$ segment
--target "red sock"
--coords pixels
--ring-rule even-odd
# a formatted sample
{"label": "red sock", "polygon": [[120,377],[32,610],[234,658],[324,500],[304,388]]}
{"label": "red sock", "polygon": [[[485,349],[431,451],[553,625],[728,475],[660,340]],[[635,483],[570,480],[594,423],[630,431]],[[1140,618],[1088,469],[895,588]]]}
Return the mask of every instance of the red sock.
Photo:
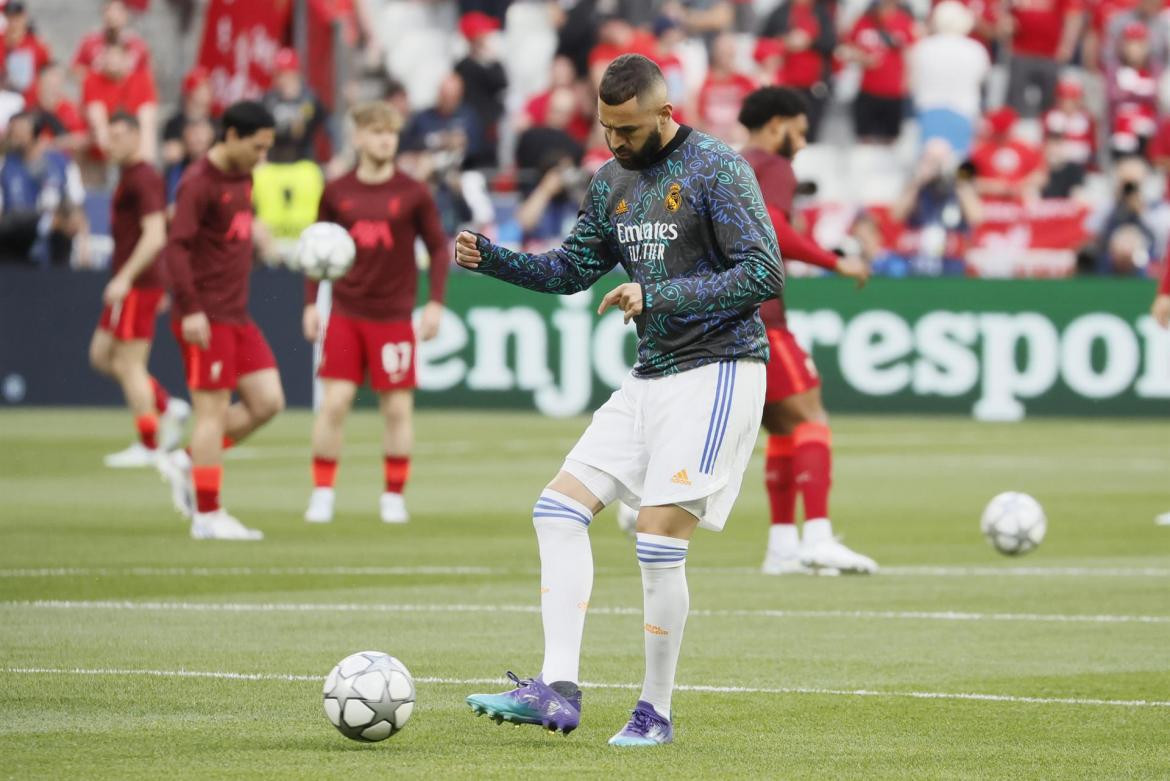
{"label": "red sock", "polygon": [[793,469],[795,486],[802,496],[806,520],[828,518],[828,497],[831,484],[831,435],[828,425],[817,423],[801,423],[794,431]]}
{"label": "red sock", "polygon": [[225,434],[222,440],[222,450],[226,451],[234,446],[235,442],[232,438]]}
{"label": "red sock", "polygon": [[150,376],[150,381],[154,397],[155,410],[160,414],[165,412],[170,399],[170,395],[154,376]]}
{"label": "red sock", "polygon": [[205,466],[197,465],[192,467],[192,480],[195,488],[197,512],[204,513],[216,511],[221,507],[219,497],[223,473],[222,465]]}
{"label": "red sock", "polygon": [[410,458],[397,456],[385,455],[384,460],[385,490],[389,493],[401,494],[408,479],[410,470]]}
{"label": "red sock", "polygon": [[147,448],[154,451],[157,447],[158,420],[155,413],[148,413],[137,417],[135,421],[141,443]]}
{"label": "red sock", "polygon": [[771,512],[771,524],[793,524],[795,520],[796,490],[793,478],[793,438],[789,435],[770,435],[767,440],[767,445],[764,476]]}
{"label": "red sock", "polygon": [[336,474],[338,466],[337,460],[333,459],[328,459],[314,456],[312,464],[312,471],[314,486],[317,488],[331,488],[334,486]]}

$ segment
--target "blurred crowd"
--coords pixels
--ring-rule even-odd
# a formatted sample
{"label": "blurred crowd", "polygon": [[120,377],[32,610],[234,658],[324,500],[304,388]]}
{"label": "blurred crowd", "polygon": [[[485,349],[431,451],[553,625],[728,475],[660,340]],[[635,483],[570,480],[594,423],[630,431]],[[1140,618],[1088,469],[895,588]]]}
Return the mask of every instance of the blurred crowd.
{"label": "blurred crowd", "polygon": [[[866,250],[879,274],[983,274],[971,264],[970,242],[988,224],[1020,224],[1073,214],[1081,230],[1060,234],[1075,262],[1063,271],[1121,275],[1154,274],[1170,238],[1165,176],[1170,174],[1170,16],[1161,0],[917,0],[573,0],[354,0],[344,4],[354,23],[351,78],[334,92],[341,105],[325,106],[305,81],[306,67],[291,48],[275,54],[273,82],[264,98],[278,119],[278,144],[254,183],[258,216],[277,236],[292,237],[313,218],[322,183],[352,162],[341,117],[348,103],[376,96],[392,102],[406,118],[400,157],[402,168],[433,186],[448,233],[469,225],[531,250],[556,244],[569,228],[592,172],[610,157],[595,119],[595,86],[607,63],[624,52],[642,53],[662,67],[678,120],[739,146],[747,135],[736,119],[742,99],[759,85],[780,84],[797,88],[808,102],[811,147],[797,159],[804,226],[828,244],[855,242]],[[0,49],[4,78],[0,109],[6,153],[0,175],[0,257],[27,262],[92,264],[81,203],[86,193],[111,187],[116,175],[104,161],[108,118],[120,110],[136,115],[144,130],[143,155],[163,168],[171,195],[186,164],[203,154],[214,139],[216,109],[206,72],[191,68],[179,94],[161,99],[152,78],[150,45],[136,32],[125,0],[104,2],[100,26],[80,40],[67,65],[38,38],[26,2],[7,0]]]}

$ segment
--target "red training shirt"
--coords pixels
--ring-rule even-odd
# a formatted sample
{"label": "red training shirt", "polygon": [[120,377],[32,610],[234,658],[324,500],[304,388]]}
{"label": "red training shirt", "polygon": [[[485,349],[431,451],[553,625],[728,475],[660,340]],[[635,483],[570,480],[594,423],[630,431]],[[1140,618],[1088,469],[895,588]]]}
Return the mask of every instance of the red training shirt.
{"label": "red training shirt", "polygon": [[203,311],[213,322],[244,324],[250,320],[247,309],[249,281],[253,257],[252,221],[252,175],[223,172],[205,157],[189,165],[180,181],[168,243],[165,252],[173,290],[176,312],[181,316]]}
{"label": "red training shirt", "polygon": [[93,103],[102,103],[111,115],[121,110],[133,115],[144,105],[158,102],[153,80],[148,72],[139,71],[131,73],[121,81],[115,81],[102,72],[89,72],[84,83],[82,93],[82,104],[86,107]]}
{"label": "red training shirt", "polygon": [[1081,0],[1015,0],[1011,4],[1011,14],[1015,23],[1015,29],[1012,42],[1013,53],[1036,57],[1055,58],[1060,44],[1065,18],[1072,14],[1080,13],[1083,9]]}
{"label": "red training shirt", "polygon": [[[122,168],[120,179],[111,203],[111,230],[114,243],[111,271],[114,275],[123,268],[141,238],[143,219],[149,215],[164,212],[166,207],[165,186],[160,174],[148,163],[140,161]],[[164,288],[164,270],[156,259],[134,279],[133,288]]]}
{"label": "red training shirt", "polygon": [[[811,44],[807,49],[795,52],[785,51],[779,74],[779,85],[808,88],[820,82],[823,76],[822,55]],[[789,14],[789,31],[800,30],[807,34],[811,42],[815,42],[821,34],[820,25],[814,12],[812,3],[793,2]]]}
{"label": "red training shirt", "polygon": [[[849,35],[849,42],[869,55],[878,55],[878,61],[871,67],[864,68],[860,87],[861,91],[873,96],[891,98],[903,97],[907,94],[904,55],[909,46],[915,41],[915,19],[900,6],[888,12],[878,11],[865,13],[858,19]],[[882,30],[895,45],[891,47],[882,34]]]}
{"label": "red training shirt", "polygon": [[[429,301],[443,302],[450,258],[449,242],[442,229],[437,208],[425,185],[397,170],[389,180],[378,185],[360,182],[355,170],[328,184],[320,199],[318,221],[338,223],[347,229],[354,240],[357,252],[352,268],[332,285],[332,307],[341,315],[362,319],[385,321],[410,319],[417,299],[418,275],[415,252],[415,239],[421,236],[431,256],[429,272]],[[306,280],[306,303],[316,301],[318,282]]]}

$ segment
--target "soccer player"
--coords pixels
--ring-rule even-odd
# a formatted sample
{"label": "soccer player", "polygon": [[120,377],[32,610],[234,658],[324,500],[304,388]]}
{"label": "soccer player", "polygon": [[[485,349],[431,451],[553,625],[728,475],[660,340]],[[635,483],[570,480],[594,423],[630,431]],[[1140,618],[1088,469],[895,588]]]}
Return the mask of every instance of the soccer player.
{"label": "soccer player", "polygon": [[111,159],[120,167],[120,178],[111,203],[111,222],[114,245],[110,279],[103,293],[104,308],[90,344],[89,357],[93,369],[118,381],[134,419],[139,439],[125,450],[105,456],[104,462],[107,467],[122,468],[155,466],[157,452],[176,448],[191,407],[183,400],[171,397],[147,369],[155,328],[155,322],[164,293],[164,275],[156,261],[166,242],[165,193],[161,176],[139,156],[140,129],[136,118],[120,112],[112,118],[110,128]]}
{"label": "soccer player", "polygon": [[471,709],[498,719],[568,732],[580,724],[579,655],[593,572],[588,526],[598,511],[619,498],[638,508],[636,546],[644,590],[645,679],[630,722],[609,740],[615,746],[651,746],[672,741],[671,696],[689,603],[684,561],[696,527],[717,531],[724,527],[751,455],[762,410],[768,345],[757,308],[783,288],[783,271],[773,231],[756,180],[745,161],[721,141],[676,123],[660,68],[642,55],[626,54],[609,64],[599,85],[599,119],[614,157],[594,175],[573,231],[560,248],[539,255],[514,253],[466,231],[458,236],[455,253],[461,265],[531,290],[568,295],[586,289],[619,263],[631,279],[603,296],[598,313],[615,306],[636,324],[639,337],[636,365],[619,390],[604,404],[535,504],[533,519],[540,554],[544,659],[541,675],[517,682],[510,693],[469,696]]}
{"label": "soccer player", "polygon": [[[367,371],[385,423],[383,438],[385,489],[380,501],[381,520],[387,523],[403,523],[409,520],[402,493],[409,473],[413,437],[412,418],[416,344],[411,318],[419,279],[414,249],[417,235],[422,237],[430,254],[428,302],[422,310],[419,335],[425,342],[438,333],[450,253],[436,206],[425,185],[398,171],[394,163],[402,121],[391,104],[379,101],[360,105],[352,111],[357,168],[326,186],[320,201],[318,220],[343,225],[352,235],[358,251],[352,269],[332,285],[332,301],[318,374],[322,382],[322,396],[312,435],[314,489],[304,519],[321,524],[333,520],[334,482],[341,449],[344,422]],[[321,331],[321,318],[316,304],[318,285],[307,282],[303,324],[305,339],[316,341]]]}
{"label": "soccer player", "polygon": [[[183,450],[160,462],[178,504],[189,501],[189,485],[194,487],[194,507],[187,507],[192,519],[191,536],[196,539],[260,540],[262,532],[247,528],[220,506],[223,448],[242,440],[283,409],[284,396],[274,357],[261,331],[250,318],[247,305],[253,250],[251,172],[264,158],[274,139],[274,118],[261,104],[245,101],[231,105],[222,116],[220,138],[204,158],[190,165],[180,182],[166,257],[172,280],[176,314],[172,326],[183,355],[194,410],[189,459]],[[232,391],[240,398],[232,404]]]}
{"label": "soccer player", "polygon": [[[1151,314],[1157,324],[1164,328],[1170,328],[1170,262],[1167,262],[1157,293],[1151,308]],[[1170,526],[1170,512],[1165,512],[1156,517],[1156,525]]]}
{"label": "soccer player", "polygon": [[[803,351],[787,327],[783,299],[778,295],[760,308],[771,348],[763,420],[768,435],[765,468],[765,483],[771,505],[771,525],[763,572],[772,575],[799,573],[876,572],[874,560],[850,550],[834,538],[828,514],[828,501],[831,479],[831,440],[828,418],[821,399],[819,378],[811,358]],[[796,231],[789,222],[797,182],[791,160],[805,145],[808,127],[807,112],[802,95],[787,87],[765,87],[748,95],[741,108],[738,120],[749,130],[749,140],[742,153],[755,172],[784,257],[826,268],[864,284],[868,277],[868,267],[860,258],[838,257]],[[801,541],[794,522],[797,493],[803,500],[805,516]]]}

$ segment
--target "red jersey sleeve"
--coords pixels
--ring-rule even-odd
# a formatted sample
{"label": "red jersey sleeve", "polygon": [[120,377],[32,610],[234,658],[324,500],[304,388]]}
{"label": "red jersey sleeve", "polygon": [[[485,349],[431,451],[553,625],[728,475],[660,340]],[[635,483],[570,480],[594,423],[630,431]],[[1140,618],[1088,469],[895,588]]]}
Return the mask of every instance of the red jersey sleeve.
{"label": "red jersey sleeve", "polygon": [[838,268],[838,258],[836,254],[822,248],[814,241],[795,230],[783,213],[768,207],[769,214],[772,219],[781,255],[784,260],[796,260],[834,271]]}
{"label": "red jersey sleeve", "polygon": [[140,207],[141,213],[144,217],[158,213],[163,213],[166,209],[166,197],[165,184],[160,174],[152,167],[143,168],[142,179],[140,185]]}
{"label": "red jersey sleeve", "polygon": [[421,192],[415,212],[416,228],[428,250],[430,256],[428,301],[442,303],[445,297],[445,289],[450,263],[450,243],[442,227],[438,209],[429,191],[425,186],[420,185]]}
{"label": "red jersey sleeve", "polygon": [[190,178],[180,183],[166,251],[166,259],[177,312],[182,316],[204,311],[194,284],[194,277],[191,267],[192,251],[199,228],[200,217],[207,204],[207,193],[202,179]]}

